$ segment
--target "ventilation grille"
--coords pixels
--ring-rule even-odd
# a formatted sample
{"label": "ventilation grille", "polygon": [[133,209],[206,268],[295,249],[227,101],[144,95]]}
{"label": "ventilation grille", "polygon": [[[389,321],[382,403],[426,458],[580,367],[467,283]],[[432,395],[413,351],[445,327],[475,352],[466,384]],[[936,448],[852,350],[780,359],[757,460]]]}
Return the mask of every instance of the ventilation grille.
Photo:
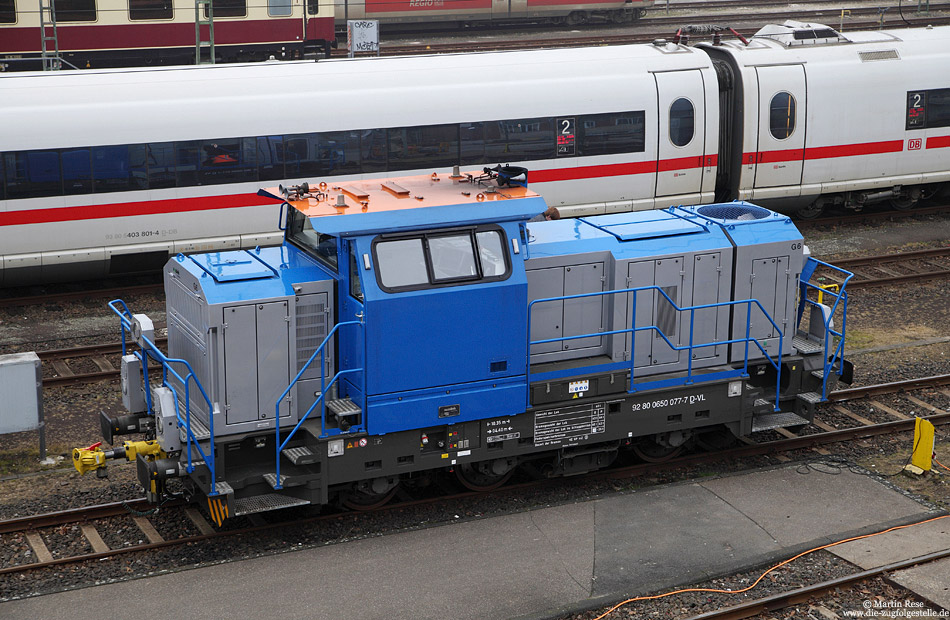
{"label": "ventilation grille", "polygon": [[703,206],[697,209],[698,214],[712,219],[741,221],[750,220],[756,220],[766,218],[772,215],[770,211],[753,205],[743,204],[726,204],[722,205],[711,205]]}
{"label": "ventilation grille", "polygon": [[[321,296],[301,296],[296,305],[296,329],[297,371],[299,372],[327,335],[327,320],[326,305]],[[318,378],[320,374],[320,368],[319,359],[315,361],[301,378]],[[316,297],[321,300],[308,303],[307,297]]]}
{"label": "ventilation grille", "polygon": [[[677,310],[666,298],[658,294],[657,309],[657,327],[669,340],[675,344],[678,342],[675,336]],[[672,300],[677,301],[678,286],[669,286],[660,288]],[[659,338],[659,334],[655,337]]]}
{"label": "ventilation grille", "polygon": [[862,62],[889,60],[899,60],[900,56],[896,50],[884,50],[880,51],[874,51],[860,52],[858,53],[859,57]]}

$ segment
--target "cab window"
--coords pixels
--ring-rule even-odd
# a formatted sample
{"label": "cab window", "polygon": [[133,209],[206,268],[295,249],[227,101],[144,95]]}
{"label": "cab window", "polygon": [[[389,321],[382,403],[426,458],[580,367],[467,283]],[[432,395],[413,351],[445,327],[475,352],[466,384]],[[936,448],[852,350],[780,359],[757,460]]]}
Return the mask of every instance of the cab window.
{"label": "cab window", "polygon": [[350,283],[349,292],[352,297],[361,302],[365,301],[360,280],[359,269],[359,263],[357,259],[355,248],[351,245],[349,255],[349,275]]}
{"label": "cab window", "polygon": [[396,238],[378,237],[373,244],[379,286],[385,291],[390,292],[447,286],[505,279],[510,275],[510,266],[503,231],[496,227],[485,226],[465,230],[435,231]]}
{"label": "cab window", "polygon": [[288,225],[286,233],[287,238],[290,242],[304,250],[334,272],[338,271],[337,246],[337,239],[333,236],[315,231],[308,217],[293,207],[289,207],[290,211]]}

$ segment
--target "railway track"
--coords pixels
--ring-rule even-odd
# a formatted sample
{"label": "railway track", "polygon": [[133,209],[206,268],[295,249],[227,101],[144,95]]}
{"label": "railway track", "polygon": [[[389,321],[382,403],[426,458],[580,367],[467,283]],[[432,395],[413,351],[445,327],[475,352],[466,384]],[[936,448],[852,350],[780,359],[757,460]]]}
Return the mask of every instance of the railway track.
{"label": "railway track", "polygon": [[[43,367],[43,386],[87,383],[115,377],[120,374],[122,346],[119,342],[97,345],[93,345],[37,352]],[[160,346],[167,344],[167,338],[159,337],[155,342]],[[158,330],[163,327],[155,326]]]}
{"label": "railway track", "polygon": [[[330,523],[342,518],[339,512],[287,522],[268,523],[259,520],[248,527],[216,530],[194,506],[170,502],[155,516],[145,514],[146,504],[144,498],[83,508],[0,521],[0,543],[7,546],[16,545],[29,549],[35,561],[0,567],[0,590],[4,578],[66,564],[103,561],[108,558],[185,546],[228,537],[241,537],[268,531],[275,532],[292,525]],[[810,449],[827,456],[823,446],[912,430],[915,419],[877,401],[870,400],[894,419],[883,423],[875,423],[836,404],[828,405],[845,414],[857,426],[846,428],[836,428],[819,420],[814,421],[818,432],[800,436],[782,430],[780,439],[769,439],[758,442],[749,439],[745,445],[718,451],[693,454],[657,463],[644,463],[595,472],[585,477],[585,481],[604,480],[625,480],[645,475],[731,459],[772,454],[778,461],[791,461],[785,454]],[[941,388],[950,384],[950,374],[840,391],[831,395],[833,403],[873,398],[882,394],[895,394],[923,388]],[[439,503],[486,497],[486,492],[467,491],[462,493],[440,494],[422,499],[401,499],[375,510],[396,512]],[[544,485],[571,484],[570,480],[558,478],[512,484],[491,492],[501,496],[515,494]],[[909,394],[904,394],[915,406],[931,412],[927,419],[937,425],[950,424],[950,413]],[[169,513],[171,520],[188,521],[188,534],[175,538],[161,535],[162,521]],[[50,550],[48,542],[64,536],[76,539],[65,548],[73,551]],[[116,531],[126,532],[124,540],[115,541]],[[110,544],[105,541],[104,533],[110,533]],[[950,397],[950,390],[940,389],[941,393]]]}
{"label": "railway track", "polygon": [[[835,265],[852,272],[856,275],[848,284],[850,290],[861,288],[920,282],[950,277],[950,247],[939,248],[834,260]],[[835,279],[834,274],[829,274],[829,278]]]}
{"label": "railway track", "polygon": [[[421,42],[406,43],[381,41],[380,56],[405,55],[534,49],[558,47],[580,47],[648,43],[658,39],[671,39],[679,28],[689,23],[713,23],[730,26],[739,31],[748,30],[750,34],[764,23],[779,23],[789,19],[794,19],[835,24],[840,17],[841,9],[820,9],[812,11],[792,11],[761,13],[722,13],[687,17],[683,16],[665,16],[651,17],[622,34],[586,34],[579,36],[559,36],[547,38],[517,39],[485,39],[454,42]],[[865,30],[881,28],[880,10],[874,7],[851,8],[848,30]],[[950,22],[950,15],[931,15],[926,18],[911,17],[908,13],[906,21],[897,15],[885,15],[884,28],[900,28],[910,26],[943,25]],[[931,5],[932,12],[950,12],[950,4]],[[335,57],[345,57],[349,52],[342,48],[332,52]],[[701,41],[711,38],[705,35],[694,40]]]}

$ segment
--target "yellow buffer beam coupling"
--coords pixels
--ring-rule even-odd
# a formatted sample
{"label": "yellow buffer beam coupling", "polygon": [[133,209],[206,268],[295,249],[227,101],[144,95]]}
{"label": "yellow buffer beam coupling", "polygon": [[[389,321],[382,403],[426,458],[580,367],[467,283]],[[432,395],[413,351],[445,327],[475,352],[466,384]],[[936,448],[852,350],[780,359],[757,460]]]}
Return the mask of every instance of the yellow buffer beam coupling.
{"label": "yellow buffer beam coupling", "polygon": [[86,448],[73,448],[73,464],[77,471],[81,474],[96,470],[103,470],[107,465],[108,460],[124,458],[128,461],[134,462],[139,454],[151,461],[157,458],[164,458],[166,455],[156,440],[146,441],[127,441],[120,447],[108,451],[101,448],[102,442],[98,442]]}

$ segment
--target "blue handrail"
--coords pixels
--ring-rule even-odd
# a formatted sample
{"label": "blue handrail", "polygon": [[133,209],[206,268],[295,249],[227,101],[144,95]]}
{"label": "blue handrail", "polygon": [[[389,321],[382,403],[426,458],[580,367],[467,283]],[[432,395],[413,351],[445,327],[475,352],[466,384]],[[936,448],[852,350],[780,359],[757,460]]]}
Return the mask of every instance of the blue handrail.
{"label": "blue handrail", "polygon": [[[150,381],[148,374],[148,359],[154,359],[162,364],[162,385],[170,389],[175,399],[176,415],[179,427],[184,426],[186,433],[187,472],[192,473],[195,469],[191,451],[192,443],[210,471],[210,487],[209,496],[217,496],[214,451],[214,407],[205,390],[198,380],[189,362],[185,360],[167,357],[151,340],[144,336],[140,336],[140,350],[133,353],[141,361],[148,411],[152,412]],[[205,454],[192,430],[191,423],[190,390],[192,380],[198,389],[208,406],[210,453]],[[122,346],[122,354],[126,355],[126,329],[131,333],[135,318],[123,300],[117,299],[108,303],[109,308],[119,317]],[[176,386],[168,381],[169,374],[176,379],[184,388],[185,417],[181,415],[179,394]],[[171,365],[182,364],[187,370],[186,376],[182,377]]]}
{"label": "blue handrail", "polygon": [[[840,363],[843,359],[844,346],[846,338],[848,293],[846,288],[847,284],[853,277],[853,273],[809,256],[803,269],[800,284],[801,289],[798,313],[799,323],[803,317],[805,305],[819,307],[819,302],[808,298],[808,291],[813,290],[818,291],[835,299],[829,310],[828,315],[823,319],[824,346],[822,392],[822,400],[827,400],[827,383],[830,373],[837,365],[837,373],[839,377],[844,371],[844,364]],[[819,265],[845,276],[836,293],[809,281]],[[832,324],[839,307],[841,311],[841,331],[832,328]],[[833,352],[829,354],[829,346],[832,335],[839,338]]]}
{"label": "blue handrail", "polygon": [[[528,304],[528,344],[529,358],[532,345],[543,344],[599,336],[605,336],[631,333],[631,352],[629,365],[630,377],[629,393],[662,386],[683,385],[720,379],[726,376],[748,376],[749,344],[754,343],[777,372],[774,410],[779,411],[781,376],[781,362],[784,346],[784,333],[757,299],[727,301],[680,308],[659,286],[647,286],[537,299]],[[631,327],[623,329],[532,341],[530,337],[533,304],[540,303],[628,293],[633,293]],[[635,385],[636,331],[655,331],[674,351],[689,350],[686,377],[672,380],[667,379]],[[655,325],[636,327],[636,293],[649,290],[658,291],[677,312],[690,311],[689,345],[676,345]],[[694,341],[695,310],[745,305],[747,315],[745,337],[697,344]],[[693,352],[697,348],[745,343],[743,369],[725,373],[715,373],[694,378],[692,366]],[[751,317],[753,304],[760,309],[763,315],[774,327],[779,339],[779,353],[774,361],[766,349],[756,338],[751,337]],[[531,369],[528,363],[526,405],[530,408]],[[613,366],[626,368],[627,364],[614,364]]]}
{"label": "blue handrail", "polygon": [[[337,323],[331,330],[300,370],[288,386],[278,398],[275,404],[276,464],[276,480],[275,491],[282,488],[280,473],[280,462],[281,452],[304,422],[319,404],[321,408],[321,438],[327,437],[326,426],[326,395],[329,390],[340,377],[346,374],[362,372],[363,368],[348,369],[337,372],[327,384],[325,377],[326,368],[325,351],[327,344],[340,327],[348,325],[358,325],[362,328],[362,320]],[[321,391],[319,395],[283,441],[280,440],[280,404],[297,383],[306,370],[310,367],[319,354],[321,359],[320,368]],[[366,412],[366,392],[364,384],[362,410]],[[357,425],[357,430],[363,425]]]}

